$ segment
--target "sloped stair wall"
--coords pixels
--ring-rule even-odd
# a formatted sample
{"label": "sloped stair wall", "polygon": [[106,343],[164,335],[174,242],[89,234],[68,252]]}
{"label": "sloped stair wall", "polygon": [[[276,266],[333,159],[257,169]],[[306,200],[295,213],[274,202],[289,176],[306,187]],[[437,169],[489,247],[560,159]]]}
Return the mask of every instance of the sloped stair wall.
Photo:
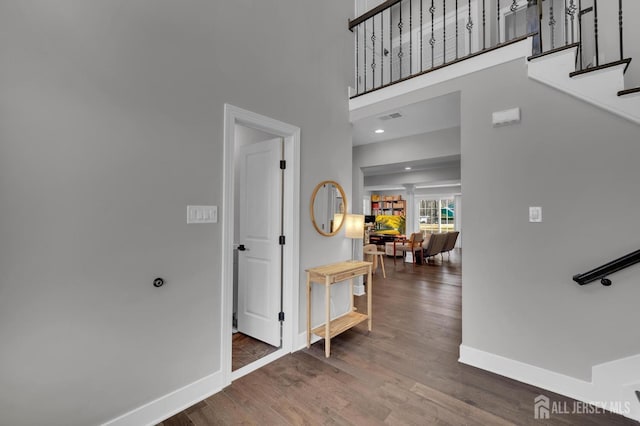
{"label": "sloped stair wall", "polygon": [[577,43],[563,48],[534,57],[530,57],[528,61],[528,76],[532,79],[562,91],[568,94],[611,112],[640,125],[640,91],[631,91],[627,94],[619,95],[619,93],[625,91],[624,71],[628,64],[621,63],[573,76],[569,75],[576,72],[575,66],[578,49]]}

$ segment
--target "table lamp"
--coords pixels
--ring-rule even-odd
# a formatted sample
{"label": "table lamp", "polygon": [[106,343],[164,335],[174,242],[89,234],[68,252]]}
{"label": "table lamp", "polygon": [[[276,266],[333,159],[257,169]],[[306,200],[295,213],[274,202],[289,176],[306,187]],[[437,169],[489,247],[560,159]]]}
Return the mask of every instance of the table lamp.
{"label": "table lamp", "polygon": [[340,213],[335,213],[334,216],[331,232],[334,232],[338,230],[342,224],[342,223],[344,219],[344,214]]}
{"label": "table lamp", "polygon": [[364,239],[364,215],[356,214],[346,214],[345,217],[345,233],[346,237],[352,239],[352,260],[356,260],[355,249],[355,240],[360,239],[360,240]]}

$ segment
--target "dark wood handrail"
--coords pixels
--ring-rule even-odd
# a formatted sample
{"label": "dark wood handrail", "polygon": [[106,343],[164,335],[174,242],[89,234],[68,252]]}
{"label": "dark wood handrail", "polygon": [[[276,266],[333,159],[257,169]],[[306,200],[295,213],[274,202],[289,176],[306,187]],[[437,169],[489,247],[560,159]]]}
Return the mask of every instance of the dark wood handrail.
{"label": "dark wood handrail", "polygon": [[388,0],[374,8],[360,16],[352,20],[349,20],[349,30],[353,31],[353,28],[359,24],[376,15],[380,12],[398,3],[403,0]]}
{"label": "dark wood handrail", "polygon": [[640,262],[640,250],[631,253],[610,262],[585,273],[574,275],[573,280],[579,284],[584,285],[599,279],[601,279],[601,283],[606,286],[611,286],[611,281],[606,277],[609,275],[626,268],[636,263]]}

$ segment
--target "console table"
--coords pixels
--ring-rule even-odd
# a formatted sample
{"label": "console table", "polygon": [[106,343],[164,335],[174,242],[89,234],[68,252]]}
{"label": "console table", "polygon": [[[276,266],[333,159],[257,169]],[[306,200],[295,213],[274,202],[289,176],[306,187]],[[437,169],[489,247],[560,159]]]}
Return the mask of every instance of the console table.
{"label": "console table", "polygon": [[[362,322],[368,319],[368,330],[372,331],[372,262],[355,260],[341,262],[307,269],[307,349],[311,343],[311,333],[315,334],[325,339],[325,356],[330,357],[330,342],[332,338]],[[350,310],[345,314],[331,321],[330,314],[330,302],[331,286],[336,283],[348,280],[350,281]],[[312,283],[323,284],[325,288],[325,323],[311,330],[311,299]],[[354,307],[353,278],[367,275],[367,313],[359,313]]]}

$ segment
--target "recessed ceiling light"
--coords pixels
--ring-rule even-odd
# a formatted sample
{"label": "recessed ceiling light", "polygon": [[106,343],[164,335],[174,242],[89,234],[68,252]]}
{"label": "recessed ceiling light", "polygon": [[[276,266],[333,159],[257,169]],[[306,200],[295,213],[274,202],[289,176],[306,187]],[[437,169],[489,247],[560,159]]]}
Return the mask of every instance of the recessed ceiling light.
{"label": "recessed ceiling light", "polygon": [[376,128],[375,133],[378,134],[384,133],[384,130],[382,129],[377,129]]}
{"label": "recessed ceiling light", "polygon": [[403,169],[407,170],[411,170],[412,168],[408,166]]}

